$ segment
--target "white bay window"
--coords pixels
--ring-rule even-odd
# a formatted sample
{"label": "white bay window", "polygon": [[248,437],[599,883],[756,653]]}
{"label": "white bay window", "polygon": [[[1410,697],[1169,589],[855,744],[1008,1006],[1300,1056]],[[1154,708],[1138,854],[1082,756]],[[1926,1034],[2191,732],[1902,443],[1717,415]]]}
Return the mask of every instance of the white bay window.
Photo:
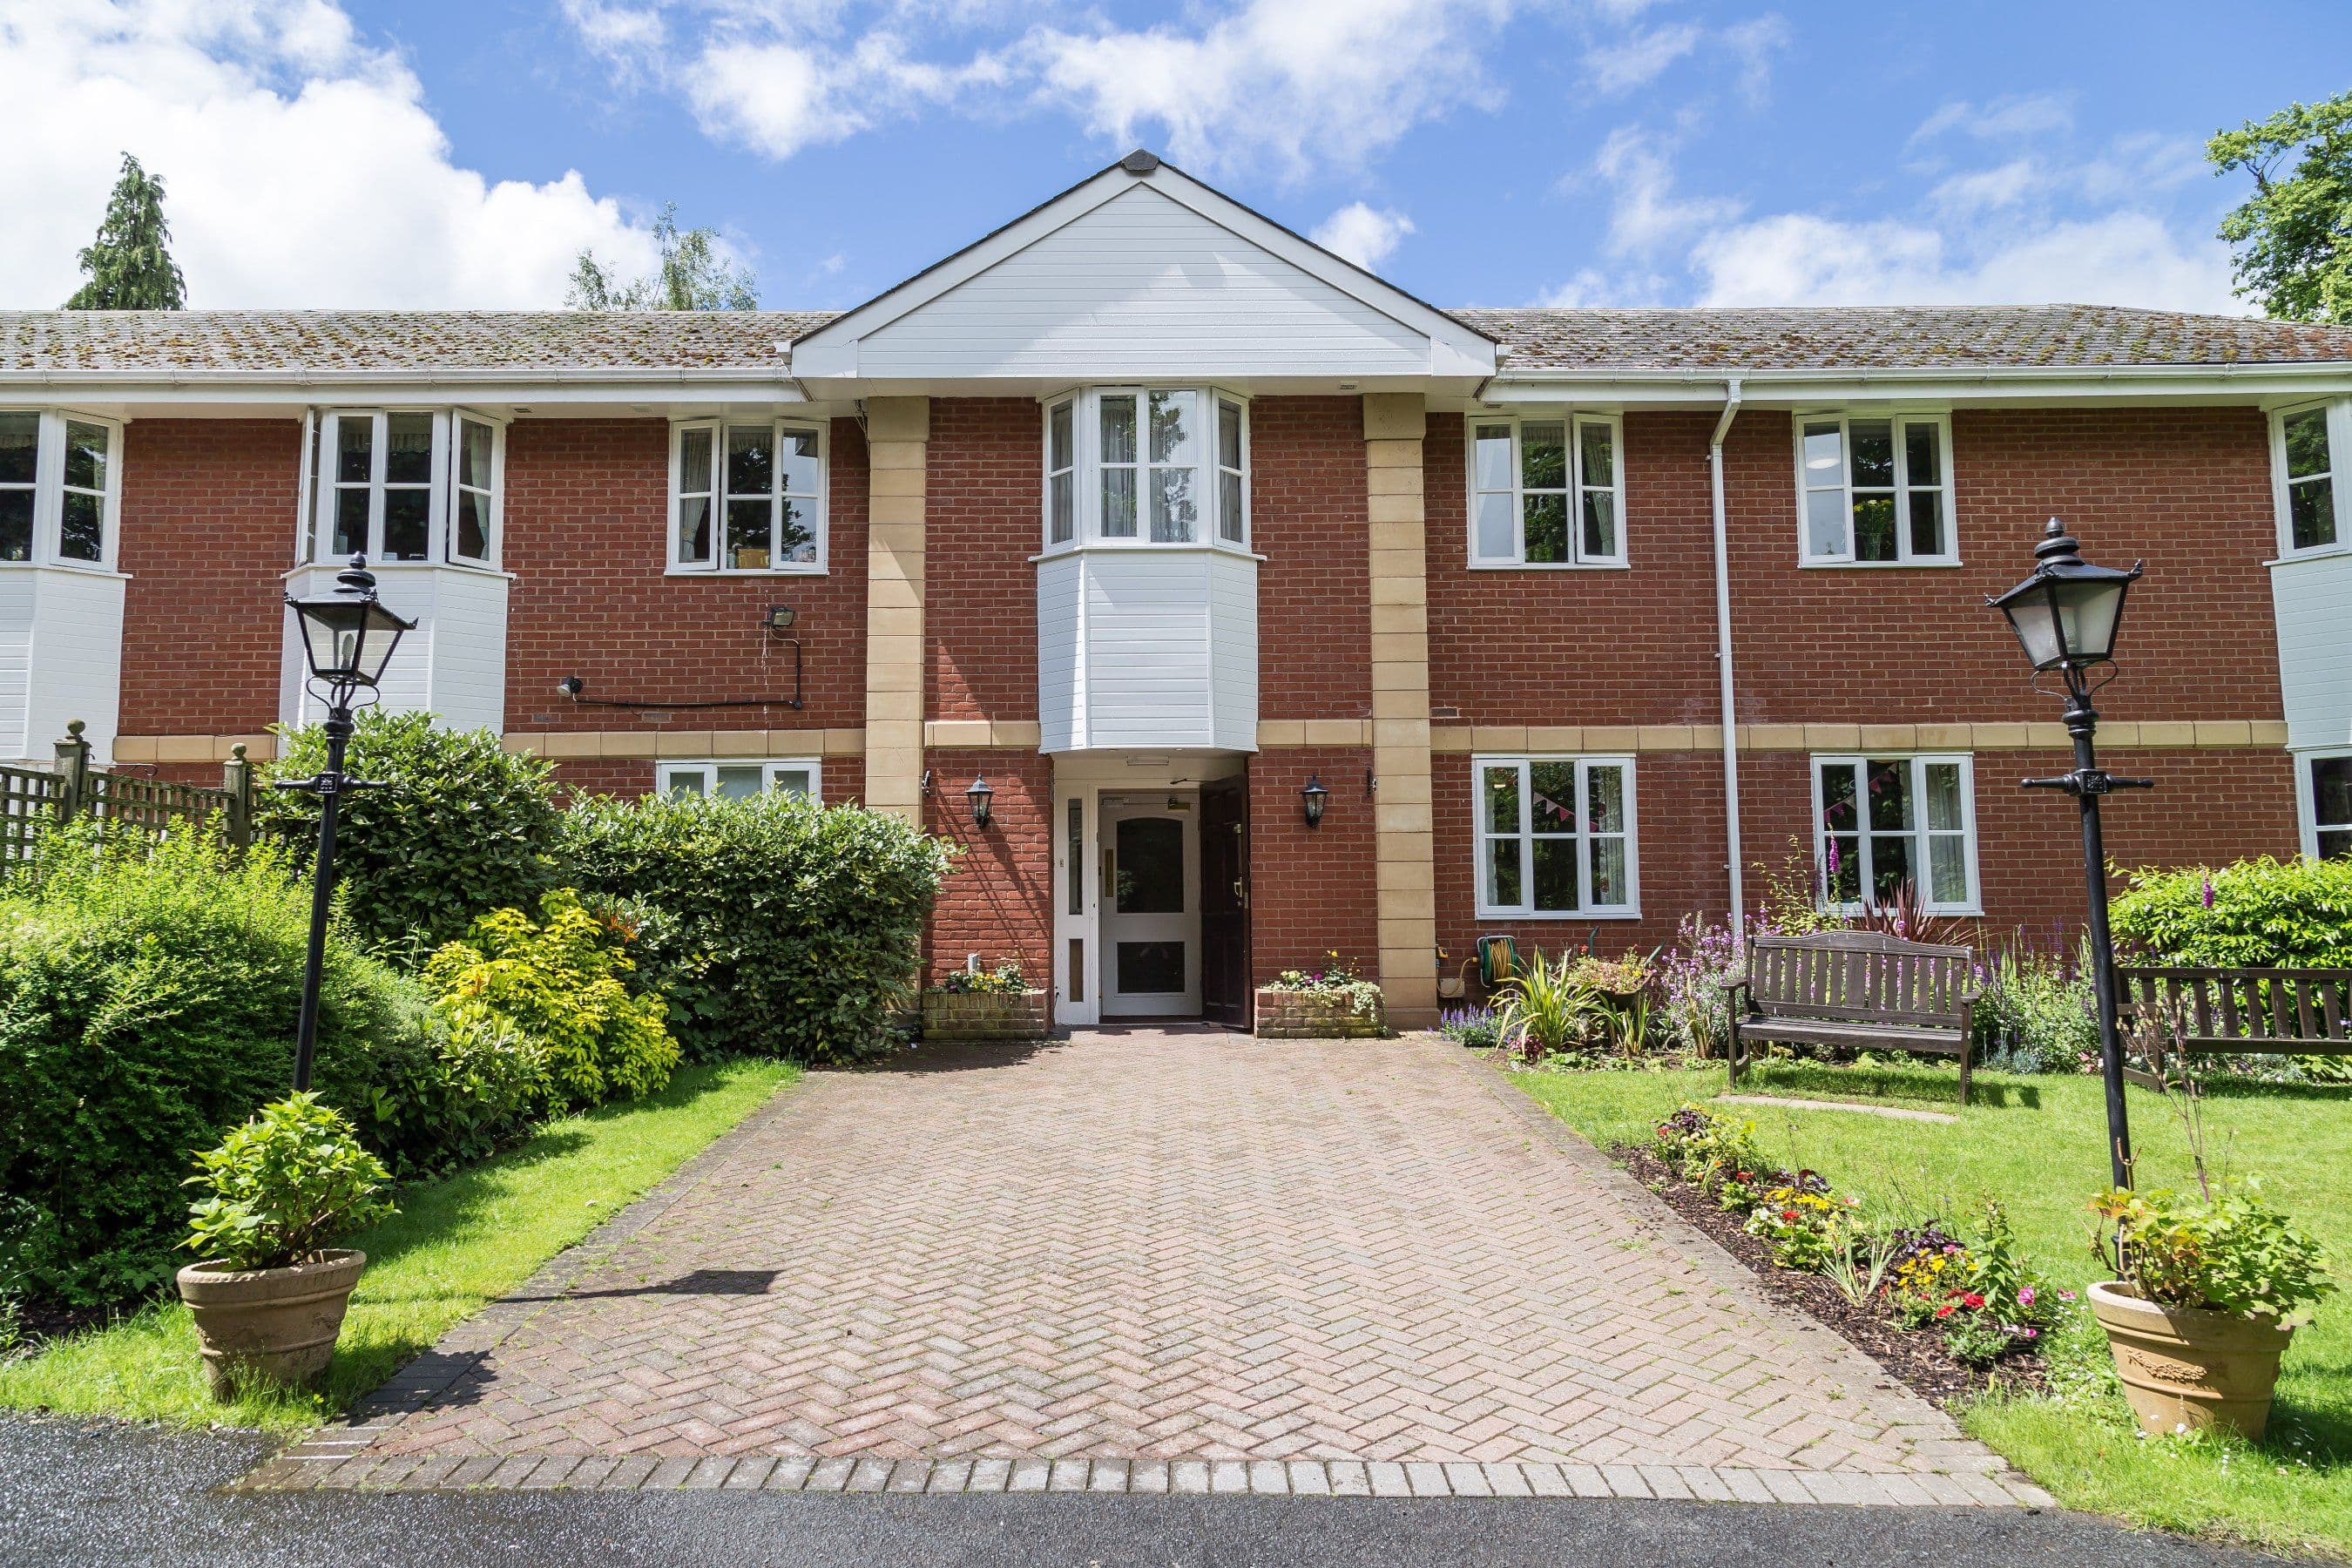
{"label": "white bay window", "polygon": [[1212,543],[1246,548],[1248,542],[1247,405],[1239,396],[1206,387],[1087,389],[1049,399],[1045,407],[1044,468],[1045,542],[1047,550],[1081,544],[1178,545]]}
{"label": "white bay window", "polygon": [[1796,424],[1801,561],[1808,565],[1957,564],[1948,418],[1941,415],[1919,414],[1872,416],[1825,414],[1799,416]]}
{"label": "white bay window", "polygon": [[1630,757],[1479,757],[1474,759],[1477,912],[1480,917],[1631,916],[1638,913],[1633,761]]}
{"label": "white bay window", "polygon": [[1918,906],[1930,913],[1972,914],[1979,910],[1971,759],[1964,754],[1885,757],[1823,756],[1813,758],[1814,854],[1822,907],[1852,913],[1895,904],[1907,887]]}
{"label": "white bay window", "polygon": [[302,458],[304,509],[300,534],[300,559],[335,563],[358,552],[377,564],[450,563],[488,568],[498,562],[505,429],[501,422],[464,410],[331,410],[309,420]]}
{"label": "white bay window", "polygon": [[2336,454],[2352,449],[2352,403],[2337,402],[2283,411],[2272,416],[2273,466],[2281,556],[2291,556],[2329,551],[2352,542],[2343,521],[2352,505],[2352,475],[2346,475]]}
{"label": "white bay window", "polygon": [[826,432],[824,425],[772,420],[704,420],[673,426],[670,495],[670,568],[673,572],[780,573],[816,574],[824,571],[826,542]]}
{"label": "white bay window", "polygon": [[0,410],[0,563],[66,565],[105,569],[112,566],[119,514],[121,426],[112,421],[58,410]]}
{"label": "white bay window", "polygon": [[1475,416],[1468,421],[1470,493],[1469,561],[1474,567],[1619,566],[1625,564],[1620,422],[1614,416],[1579,416],[1556,417]]}

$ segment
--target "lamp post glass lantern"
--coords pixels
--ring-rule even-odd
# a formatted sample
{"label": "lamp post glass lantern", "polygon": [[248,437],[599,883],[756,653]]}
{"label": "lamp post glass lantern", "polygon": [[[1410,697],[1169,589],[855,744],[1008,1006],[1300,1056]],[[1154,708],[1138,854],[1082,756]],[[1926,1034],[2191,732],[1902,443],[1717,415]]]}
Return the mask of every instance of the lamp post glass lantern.
{"label": "lamp post glass lantern", "polygon": [[354,555],[331,593],[286,600],[298,617],[311,690],[327,707],[321,728],[329,749],[324,769],[309,780],[280,781],[276,787],[309,791],[320,798],[320,816],[314,869],[314,895],[292,1085],[297,1092],[309,1089],[316,1047],[324,944],[330,910],[340,797],[352,790],[379,786],[349,777],[343,771],[348,743],[353,731],[352,700],[359,689],[375,689],[404,634],[416,625],[384,607],[377,599],[375,580],[362,555]]}
{"label": "lamp post glass lantern", "polygon": [[2002,612],[2037,676],[2056,671],[2063,680],[2066,706],[2063,716],[2073,742],[2075,768],[2064,776],[2022,780],[2022,787],[2057,789],[2077,798],[2084,849],[2087,913],[2113,1183],[2117,1189],[2130,1186],[2132,1163],[2116,1010],[2117,1002],[2100,809],[2102,798],[2116,788],[2152,788],[2153,780],[2116,778],[2098,767],[2094,739],[2099,714],[2092,704],[2092,670],[2110,664],[2128,589],[2143,574],[2137,562],[2127,572],[2084,563],[2077,542],[2054,517],[2047,524],[2032,574],[2011,590],[1986,602]]}

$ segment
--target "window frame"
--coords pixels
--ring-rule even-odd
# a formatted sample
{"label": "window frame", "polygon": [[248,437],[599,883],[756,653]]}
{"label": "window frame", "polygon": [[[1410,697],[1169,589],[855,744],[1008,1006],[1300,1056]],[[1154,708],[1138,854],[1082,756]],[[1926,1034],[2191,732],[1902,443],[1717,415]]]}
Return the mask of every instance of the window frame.
{"label": "window frame", "polygon": [[[830,419],[777,416],[765,421],[778,453],[787,432],[814,435],[817,487],[813,497],[803,498],[785,488],[786,464],[776,460],[770,497],[771,564],[761,567],[724,566],[726,489],[726,431],[731,427],[758,427],[762,420],[717,415],[671,420],[668,447],[666,517],[666,574],[740,576],[823,575],[828,572],[831,472]],[[711,437],[710,555],[707,563],[682,559],[679,526],[683,447],[687,432],[708,431]],[[782,503],[787,499],[811,499],[814,560],[778,563],[773,561]]]}
{"label": "window frame", "polygon": [[[1884,410],[1835,408],[1797,411],[1791,416],[1800,566],[1807,568],[1863,569],[1948,568],[1962,566],[1958,543],[1955,461],[1949,410],[1906,408]],[[1854,552],[1853,510],[1854,497],[1853,422],[1857,418],[1866,422],[1889,422],[1895,470],[1892,492],[1896,501],[1895,560],[1859,560]],[[1811,533],[1808,498],[1811,491],[1832,487],[1809,485],[1805,452],[1807,426],[1832,423],[1838,425],[1841,451],[1843,512],[1845,521],[1845,548],[1843,553],[1816,552]],[[1931,488],[1939,493],[1944,550],[1937,554],[1919,554],[1913,550],[1906,501],[1911,493]],[[1910,482],[1906,426],[1925,424],[1935,427],[1942,470],[1939,486],[1923,487]]]}
{"label": "window frame", "polygon": [[821,759],[814,757],[666,759],[656,762],[655,793],[666,798],[671,795],[675,774],[698,770],[706,775],[702,798],[716,798],[717,771],[721,768],[759,766],[762,771],[761,793],[774,792],[779,773],[797,771],[807,773],[808,786],[803,797],[813,804],[823,805]]}
{"label": "window frame", "polygon": [[[339,564],[351,553],[331,550],[338,493],[364,487],[369,496],[367,530],[362,551],[375,569],[405,570],[444,566],[499,573],[503,530],[504,471],[509,419],[467,405],[386,405],[378,406],[320,406],[305,410],[299,462],[300,491],[296,558],[298,565]],[[462,421],[487,426],[491,434],[491,482],[487,557],[474,558],[457,554],[455,534],[457,433]],[[427,494],[427,549],[423,560],[387,561],[382,546],[387,488],[423,490]],[[427,479],[386,486],[388,420],[402,415],[427,416],[434,423]],[[364,481],[342,481],[337,477],[335,457],[344,419],[371,420],[370,477]]]}
{"label": "window frame", "polygon": [[[1631,753],[1477,753],[1470,758],[1471,828],[1471,871],[1475,913],[1479,920],[1542,921],[1640,920],[1641,905],[1637,761]],[[1584,819],[1581,803],[1589,799],[1589,774],[1596,767],[1617,767],[1622,780],[1626,899],[1622,904],[1598,905],[1590,902],[1591,844],[1596,836]],[[1534,909],[1533,850],[1538,837],[1568,837],[1576,841],[1580,908],[1564,910]],[[1573,834],[1539,836],[1533,831],[1531,774],[1535,764],[1574,763],[1580,821]],[[1505,906],[1489,900],[1486,875],[1489,843],[1514,840],[1520,844],[1521,903]],[[1508,834],[1493,831],[1484,806],[1486,772],[1506,766],[1518,769],[1519,827]]]}
{"label": "window frame", "polygon": [[[7,489],[32,494],[33,500],[26,561],[0,561],[0,568],[55,568],[97,574],[116,574],[120,534],[125,420],[66,407],[0,405],[0,413],[36,416],[34,478],[29,485],[11,483]],[[104,484],[98,493],[100,503],[100,549],[96,561],[64,554],[62,525],[64,506],[67,436],[70,425],[92,425],[107,433]],[[77,493],[91,493],[83,487],[73,487]]]}
{"label": "window frame", "polygon": [[[1093,549],[1178,550],[1214,549],[1239,554],[1253,553],[1252,480],[1254,452],[1249,395],[1209,383],[1150,382],[1065,387],[1040,398],[1040,557]],[[1136,409],[1136,449],[1133,462],[1111,465],[1134,474],[1135,533],[1107,536],[1103,531],[1101,412],[1105,398],[1134,398]],[[1179,463],[1155,463],[1150,457],[1149,410],[1152,395],[1181,393],[1195,398],[1191,459]],[[1198,503],[1192,540],[1155,540],[1150,536],[1155,472],[1191,471]],[[1219,426],[1220,405],[1232,405],[1240,414],[1241,538],[1225,538],[1223,530],[1223,479],[1236,471],[1223,465]],[[1073,493],[1072,536],[1054,538],[1054,481],[1067,474]],[[1057,469],[1053,465],[1053,416],[1063,406],[1071,409],[1071,466]]]}
{"label": "window frame", "polygon": [[2318,804],[2315,765],[2323,762],[2340,761],[2352,762],[2352,747],[2336,746],[2294,752],[2301,853],[2308,859],[2320,859],[2319,836],[2324,832],[2352,833],[2352,823],[2322,823],[2318,817]]}
{"label": "window frame", "polygon": [[[1808,757],[1809,788],[1811,799],[1811,846],[1816,907],[1825,912],[1858,917],[1874,908],[1871,839],[1902,834],[1910,840],[1914,886],[1923,913],[1974,918],[1982,914],[1979,835],[1972,752],[1894,751],[1869,754],[1858,752],[1816,752]],[[1932,899],[1932,880],[1923,887],[1916,873],[1924,868],[1932,875],[1932,838],[1951,836],[1953,830],[1931,828],[1927,814],[1926,768],[1937,764],[1958,765],[1962,825],[1960,828],[1968,896],[1960,903]],[[1860,900],[1832,900],[1828,878],[1828,833],[1822,773],[1829,766],[1852,766],[1856,772],[1857,824],[1852,836],[1857,839],[1866,860],[1855,878]],[[1872,762],[1903,762],[1908,765],[1910,798],[1916,804],[1914,824],[1907,829],[1871,829],[1862,805],[1866,782],[1863,773]]]}
{"label": "window frame", "polygon": [[[1464,430],[1466,521],[1465,560],[1471,570],[1538,571],[1630,569],[1630,559],[1625,500],[1625,458],[1622,412],[1562,409],[1557,413],[1522,411],[1465,414]],[[1526,423],[1563,424],[1570,458],[1561,492],[1568,502],[1569,560],[1559,562],[1526,561],[1525,465],[1522,427]],[[1481,496],[1506,492],[1479,487],[1476,457],[1479,427],[1499,425],[1510,426],[1514,552],[1509,558],[1481,555],[1478,536],[1478,503]],[[1612,457],[1612,480],[1608,487],[1615,517],[1616,548],[1612,554],[1590,554],[1583,549],[1583,497],[1588,490],[1605,488],[1592,485],[1586,479],[1582,430],[1590,425],[1608,429]]]}
{"label": "window frame", "polygon": [[[2272,410],[2269,416],[2273,499],[2278,560],[2301,560],[2352,552],[2352,474],[2347,474],[2347,458],[2352,455],[2352,398],[2305,400]],[[2325,543],[2300,547],[2294,545],[2285,431],[2288,420],[2316,411],[2325,412],[2335,538]]]}

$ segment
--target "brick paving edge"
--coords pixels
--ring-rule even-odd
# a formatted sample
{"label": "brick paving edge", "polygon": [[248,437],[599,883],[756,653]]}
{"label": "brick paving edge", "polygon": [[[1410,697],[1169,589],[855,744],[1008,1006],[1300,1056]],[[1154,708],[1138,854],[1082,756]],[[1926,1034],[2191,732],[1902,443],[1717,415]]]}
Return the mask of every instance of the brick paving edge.
{"label": "brick paving edge", "polygon": [[1160,1460],[1003,1458],[920,1459],[679,1457],[658,1463],[580,1456],[480,1457],[468,1464],[445,1457],[380,1458],[363,1454],[274,1458],[236,1484],[242,1491],[376,1490],[545,1490],[987,1494],[1018,1492],[1136,1495],[1562,1499],[1779,1502],[1890,1507],[2054,1508],[2050,1496],[2020,1478],[1963,1473],[1874,1474],[1654,1465],[1599,1467],[1571,1463],[1404,1463],[1339,1460],[1276,1461],[1208,1458]]}

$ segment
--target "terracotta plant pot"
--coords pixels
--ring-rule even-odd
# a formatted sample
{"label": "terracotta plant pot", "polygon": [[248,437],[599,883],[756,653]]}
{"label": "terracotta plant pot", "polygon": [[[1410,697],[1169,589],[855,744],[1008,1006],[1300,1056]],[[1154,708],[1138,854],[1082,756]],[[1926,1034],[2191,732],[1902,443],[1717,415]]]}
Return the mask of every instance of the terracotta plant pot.
{"label": "terracotta plant pot", "polygon": [[180,1295],[191,1309],[209,1383],[215,1398],[226,1400],[246,1381],[256,1379],[288,1384],[303,1384],[324,1371],[331,1357],[350,1300],[367,1258],[357,1249],[330,1249],[317,1261],[270,1269],[241,1270],[213,1261],[182,1268],[176,1278]]}
{"label": "terracotta plant pot", "polygon": [[2294,1331],[2272,1321],[2209,1310],[2160,1306],[2143,1300],[2128,1285],[2111,1281],[2088,1286],[2088,1303],[2106,1333],[2127,1398],[2141,1429],[2153,1436],[2186,1429],[2227,1428],[2258,1441],[2265,1431],[2281,1359]]}

